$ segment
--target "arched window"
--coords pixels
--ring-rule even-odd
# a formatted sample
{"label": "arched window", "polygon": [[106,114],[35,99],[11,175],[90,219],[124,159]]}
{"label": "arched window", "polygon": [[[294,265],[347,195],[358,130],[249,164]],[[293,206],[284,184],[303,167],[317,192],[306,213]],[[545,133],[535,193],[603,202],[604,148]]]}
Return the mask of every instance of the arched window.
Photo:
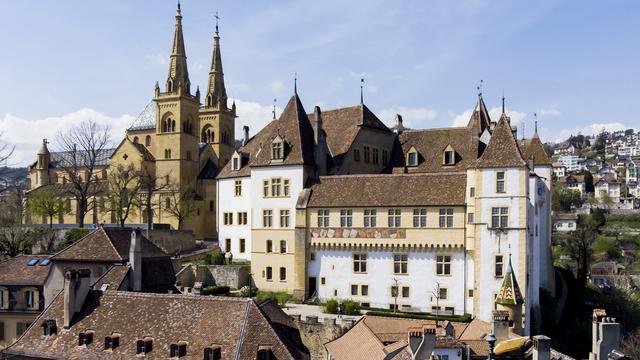
{"label": "arched window", "polygon": [[134,136],[133,140],[134,141],[132,142],[137,144],[139,141],[139,140],[138,136]]}
{"label": "arched window", "polygon": [[173,81],[170,79],[167,84],[167,91],[169,92],[173,92]]}
{"label": "arched window", "polygon": [[176,130],[175,131],[176,127],[176,123],[175,120],[172,120],[171,123],[171,132],[175,132]]}
{"label": "arched window", "polygon": [[151,136],[149,135],[147,135],[145,139],[145,146],[147,146],[147,147],[151,146]]}

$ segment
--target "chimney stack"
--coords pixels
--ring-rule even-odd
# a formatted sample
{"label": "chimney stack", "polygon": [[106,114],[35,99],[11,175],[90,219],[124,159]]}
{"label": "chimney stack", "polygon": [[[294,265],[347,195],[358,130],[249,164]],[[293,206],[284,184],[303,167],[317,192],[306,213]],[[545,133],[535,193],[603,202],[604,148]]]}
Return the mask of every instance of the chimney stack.
{"label": "chimney stack", "polygon": [[542,335],[538,335],[533,337],[533,356],[532,360],[550,360],[550,343],[551,339],[549,337]]}
{"label": "chimney stack", "polygon": [[615,318],[607,317],[605,309],[594,309],[593,312],[592,335],[592,351],[589,355],[589,360],[607,360],[610,353],[619,347],[621,327],[619,323],[617,323]]}
{"label": "chimney stack", "polygon": [[319,106],[315,106],[314,111],[315,122],[314,123],[314,155],[315,161],[317,168],[317,176],[325,176],[327,173],[327,148],[325,134],[323,128],[323,123],[321,111]]}
{"label": "chimney stack", "polygon": [[90,270],[86,269],[74,270],[66,270],[64,282],[64,313],[63,326],[65,329],[69,329],[72,323],[74,315],[80,311],[88,293],[90,288]]}
{"label": "chimney stack", "polygon": [[249,139],[249,126],[245,126],[247,125],[243,126],[243,135],[242,146],[244,146],[248,143]]}
{"label": "chimney stack", "polygon": [[509,339],[509,315],[508,311],[500,310],[494,310],[492,313],[492,331],[496,339],[496,343],[500,343],[500,342]]}
{"label": "chimney stack", "polygon": [[131,283],[130,283],[132,291],[141,291],[142,266],[141,263],[142,259],[141,252],[141,233],[140,229],[134,229],[131,234],[131,241],[129,255],[129,261],[131,269]]}
{"label": "chimney stack", "polygon": [[409,329],[408,334],[408,349],[412,360],[425,359],[429,359],[435,347],[436,339],[436,331],[435,327],[429,325],[425,325],[421,328],[417,328]]}
{"label": "chimney stack", "polygon": [[395,132],[399,134],[400,133],[405,130],[404,126],[403,125],[403,119],[401,115],[400,114],[396,114],[396,119]]}

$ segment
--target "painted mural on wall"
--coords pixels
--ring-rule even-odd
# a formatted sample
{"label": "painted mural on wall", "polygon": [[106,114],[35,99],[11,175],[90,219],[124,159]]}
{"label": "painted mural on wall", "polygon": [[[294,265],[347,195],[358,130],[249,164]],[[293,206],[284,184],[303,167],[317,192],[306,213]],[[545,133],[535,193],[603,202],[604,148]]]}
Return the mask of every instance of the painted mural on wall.
{"label": "painted mural on wall", "polygon": [[402,239],[406,238],[406,229],[382,228],[379,229],[371,228],[351,229],[345,228],[312,228],[311,233],[313,238],[377,238]]}

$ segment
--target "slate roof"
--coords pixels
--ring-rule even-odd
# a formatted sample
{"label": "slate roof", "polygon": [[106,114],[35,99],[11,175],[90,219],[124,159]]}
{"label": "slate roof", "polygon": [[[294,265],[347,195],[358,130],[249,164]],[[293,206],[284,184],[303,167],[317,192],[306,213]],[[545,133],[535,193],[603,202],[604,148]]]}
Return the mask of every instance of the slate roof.
{"label": "slate roof", "polygon": [[503,114],[495,128],[486,149],[475,165],[480,168],[494,168],[517,167],[523,167],[527,165],[522,155],[517,142],[513,134],[507,117]]}
{"label": "slate roof", "polygon": [[466,178],[466,173],[458,173],[434,174],[389,174],[367,175],[344,175],[320,177],[319,181],[311,186],[311,192],[308,207],[371,206],[379,206],[383,207],[394,206],[443,205],[461,205],[465,204]]}
{"label": "slate roof", "polygon": [[[129,258],[129,250],[131,242],[131,229],[116,229],[99,227],[71,245],[52,256],[52,261],[76,261],[119,262],[127,261]],[[142,237],[142,259],[169,257],[164,251],[143,236]]]}
{"label": "slate roof", "polygon": [[[24,286],[43,286],[51,268],[50,263],[47,265],[40,265],[41,260],[50,258],[46,255],[19,255],[0,262],[0,285],[5,286],[13,285]],[[28,266],[28,262],[33,259],[37,259],[38,263],[32,266]]]}
{"label": "slate roof", "polygon": [[[418,153],[418,166],[407,167],[407,172],[420,172],[437,173],[463,171],[475,164],[480,150],[480,144],[472,129],[465,127],[453,127],[451,128],[445,128],[405,131],[399,134],[396,145],[392,154],[392,167],[406,167],[406,154],[413,146]],[[449,145],[453,148],[456,154],[456,161],[455,165],[443,165],[444,151]]]}
{"label": "slate roof", "polygon": [[[91,290],[88,294],[80,313],[76,315],[70,329],[62,329],[64,313],[64,294],[60,293],[18,341],[5,351],[12,355],[53,357],[72,360],[93,358],[108,359],[130,359],[136,357],[136,341],[145,337],[153,338],[153,349],[144,357],[154,359],[169,358],[170,345],[184,340],[187,344],[187,355],[182,359],[202,359],[204,348],[214,345],[221,346],[222,359],[249,359],[256,358],[258,347],[270,345],[272,354],[278,359],[309,359],[309,353],[306,347],[297,347],[278,331],[264,311],[252,299],[208,296],[187,296],[179,294],[150,294],[115,291],[102,291]],[[41,324],[47,320],[56,320],[58,331],[52,336],[43,338]],[[114,333],[120,333],[119,346],[109,351],[104,351],[104,338]],[[78,334],[89,329],[94,331],[93,342],[85,346],[78,346]]]}

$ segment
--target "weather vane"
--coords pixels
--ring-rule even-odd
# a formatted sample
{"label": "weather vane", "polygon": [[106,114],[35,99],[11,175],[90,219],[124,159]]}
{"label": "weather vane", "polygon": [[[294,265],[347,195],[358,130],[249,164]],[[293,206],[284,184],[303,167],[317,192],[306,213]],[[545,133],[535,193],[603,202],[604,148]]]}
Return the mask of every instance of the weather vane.
{"label": "weather vane", "polygon": [[273,100],[273,109],[272,111],[274,121],[276,118],[276,104],[277,100],[275,97]]}
{"label": "weather vane", "polygon": [[218,32],[218,25],[220,18],[218,14],[218,11],[216,11],[216,13],[214,17],[215,17],[216,21],[216,32]]}
{"label": "weather vane", "polygon": [[478,96],[482,97],[483,85],[483,81],[481,78],[480,83],[477,87],[478,92]]}

